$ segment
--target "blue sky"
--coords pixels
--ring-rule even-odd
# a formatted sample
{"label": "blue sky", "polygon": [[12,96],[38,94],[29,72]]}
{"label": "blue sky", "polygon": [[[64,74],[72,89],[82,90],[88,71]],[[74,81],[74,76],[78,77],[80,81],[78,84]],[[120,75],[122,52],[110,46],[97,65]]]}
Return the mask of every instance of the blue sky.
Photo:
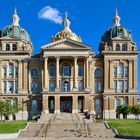
{"label": "blue sky", "polygon": [[[40,46],[49,43],[51,36],[55,35],[59,31],[60,31],[62,27],[60,24],[61,21],[64,16],[65,10],[69,13],[68,15],[71,22],[71,27],[72,31],[78,34],[82,39],[85,44],[91,45],[93,50],[97,53],[98,47],[101,37],[106,29],[112,26],[112,20],[114,13],[115,8],[118,8],[119,14],[121,18],[121,24],[127,28],[132,31],[133,40],[137,45],[137,49],[140,50],[140,9],[139,4],[140,6],[140,0],[0,0],[0,26],[1,30],[4,26],[11,24],[11,15],[12,17],[14,7],[16,7],[18,14],[20,18],[20,25],[27,30],[31,37],[34,47],[34,53],[40,52]],[[50,10],[52,17],[49,17],[49,15],[44,14],[45,10]],[[140,77],[140,73],[138,79],[140,85]],[[140,64],[140,56],[139,58],[139,66]],[[139,85],[139,90],[140,92],[140,87]],[[140,66],[139,69],[140,72]]]}

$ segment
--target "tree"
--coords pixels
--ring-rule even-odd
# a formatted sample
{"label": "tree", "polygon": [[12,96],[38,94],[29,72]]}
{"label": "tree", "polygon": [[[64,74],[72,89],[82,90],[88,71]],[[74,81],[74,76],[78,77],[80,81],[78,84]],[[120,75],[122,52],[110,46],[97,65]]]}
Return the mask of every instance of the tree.
{"label": "tree", "polygon": [[131,113],[135,115],[135,120],[136,118],[138,115],[139,113],[140,115],[140,105],[136,105],[131,108]]}
{"label": "tree", "polygon": [[116,110],[117,115],[120,120],[120,115],[122,112],[122,105],[119,105]]}
{"label": "tree", "polygon": [[131,106],[127,105],[123,105],[121,109],[121,113],[123,114],[123,118],[127,119],[127,115],[131,113]]}

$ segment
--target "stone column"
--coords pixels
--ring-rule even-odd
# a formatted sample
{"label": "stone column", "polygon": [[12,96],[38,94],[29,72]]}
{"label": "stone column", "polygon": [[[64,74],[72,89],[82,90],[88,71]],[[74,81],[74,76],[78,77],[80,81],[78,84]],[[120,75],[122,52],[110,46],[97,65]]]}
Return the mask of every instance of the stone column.
{"label": "stone column", "polygon": [[44,58],[44,91],[48,91],[49,89],[49,80],[48,67],[48,58],[46,58],[48,57]]}
{"label": "stone column", "polygon": [[76,91],[78,90],[77,82],[78,72],[77,66],[78,68],[77,63],[77,57],[74,57],[74,85],[73,90]]}
{"label": "stone column", "polygon": [[108,110],[108,98],[107,97],[103,97],[103,108],[104,110]]}
{"label": "stone column", "polygon": [[88,91],[89,91],[89,64],[88,57],[86,57],[86,86],[85,90]]}
{"label": "stone column", "polygon": [[60,113],[60,96],[55,96],[55,113]]}
{"label": "stone column", "polygon": [[56,91],[59,91],[60,87],[59,89],[59,63],[60,57],[56,57]]}
{"label": "stone column", "polygon": [[114,81],[113,83],[114,72],[112,62],[112,60],[108,61],[110,62],[110,80],[109,85],[110,83],[110,89],[113,89],[113,85]]}
{"label": "stone column", "polygon": [[77,96],[73,96],[73,108],[72,113],[78,113],[78,100]]}
{"label": "stone column", "polygon": [[108,60],[105,59],[104,62],[104,82],[105,80],[104,85],[104,89],[107,90],[108,90],[108,86],[109,82],[108,83],[109,74],[108,76],[109,65]]}
{"label": "stone column", "polygon": [[24,91],[27,91],[28,83],[28,61],[26,59],[24,62],[24,70],[23,68],[24,72],[24,76],[23,81],[24,81],[23,88]]}
{"label": "stone column", "polygon": [[43,112],[44,114],[48,114],[49,113],[48,102],[48,96],[43,96],[43,104],[42,102],[43,106]]}
{"label": "stone column", "polygon": [[133,72],[133,89],[137,90],[138,86],[137,85],[137,70],[138,72],[137,65],[137,60],[134,60],[133,63],[134,64],[133,67],[134,71]]}
{"label": "stone column", "polygon": [[22,60],[19,60],[18,69],[19,70],[18,75],[19,75],[18,78],[18,88],[19,92],[22,92],[22,88],[23,80],[22,82],[23,77],[22,66]]}
{"label": "stone column", "polygon": [[129,60],[129,83],[128,81],[129,85],[129,91],[133,90],[132,89],[132,60]]}

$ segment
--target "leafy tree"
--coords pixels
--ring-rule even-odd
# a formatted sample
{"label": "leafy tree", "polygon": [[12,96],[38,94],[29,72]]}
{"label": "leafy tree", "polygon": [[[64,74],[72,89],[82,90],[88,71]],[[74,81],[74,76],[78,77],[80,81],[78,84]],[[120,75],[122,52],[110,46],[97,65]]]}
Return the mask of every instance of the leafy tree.
{"label": "leafy tree", "polygon": [[0,101],[0,114],[1,120],[2,122],[2,117],[4,109],[4,103],[1,99]]}
{"label": "leafy tree", "polygon": [[121,113],[123,114],[123,118],[127,119],[127,115],[131,113],[131,106],[127,105],[123,105],[121,109]]}
{"label": "leafy tree", "polygon": [[136,105],[131,108],[131,113],[135,115],[135,120],[136,118],[138,115],[139,113],[140,115],[140,105]]}
{"label": "leafy tree", "polygon": [[122,105],[119,105],[116,110],[117,115],[120,120],[120,115],[122,112]]}

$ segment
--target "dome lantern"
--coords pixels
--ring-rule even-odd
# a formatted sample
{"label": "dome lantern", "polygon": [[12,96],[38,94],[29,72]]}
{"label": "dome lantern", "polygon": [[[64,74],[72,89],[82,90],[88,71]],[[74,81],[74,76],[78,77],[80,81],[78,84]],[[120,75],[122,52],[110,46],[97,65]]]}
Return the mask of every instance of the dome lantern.
{"label": "dome lantern", "polygon": [[70,22],[68,18],[68,13],[66,11],[65,16],[65,17],[62,23],[63,27],[63,30],[71,31],[70,28]]}
{"label": "dome lantern", "polygon": [[15,7],[14,12],[12,18],[12,25],[17,26],[19,26],[19,21],[20,19],[17,14],[16,8]]}

